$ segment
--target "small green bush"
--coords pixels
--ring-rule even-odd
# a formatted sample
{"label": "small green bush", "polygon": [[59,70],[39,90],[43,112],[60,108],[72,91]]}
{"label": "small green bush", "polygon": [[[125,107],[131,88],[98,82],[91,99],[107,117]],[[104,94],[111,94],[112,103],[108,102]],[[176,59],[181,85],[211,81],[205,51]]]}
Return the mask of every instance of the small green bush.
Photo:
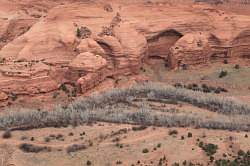
{"label": "small green bush", "polygon": [[208,156],[212,156],[213,155],[217,152],[218,148],[218,146],[214,144],[210,143],[206,144],[203,144],[201,141],[199,145],[204,151],[205,151]]}
{"label": "small green bush", "polygon": [[118,160],[119,161],[116,161],[117,166],[118,165],[122,164],[122,161]]}
{"label": "small green bush", "polygon": [[68,154],[69,153],[74,152],[86,149],[87,147],[85,145],[81,144],[75,144],[68,146],[66,150]]}
{"label": "small green bush", "polygon": [[19,146],[20,150],[24,151],[22,152],[31,153],[35,153],[44,152],[42,151],[46,152],[50,152],[51,150],[51,148],[50,147],[42,146],[38,146],[30,144],[24,143]]}
{"label": "small green bush", "polygon": [[238,64],[237,64],[233,67],[236,69],[240,69],[240,65]]}
{"label": "small green bush", "polygon": [[219,78],[222,78],[227,76],[228,74],[228,72],[223,70],[222,70],[219,75]]}
{"label": "small green bush", "polygon": [[192,133],[190,132],[188,132],[188,136],[189,138],[192,137]]}
{"label": "small green bush", "polygon": [[178,133],[178,131],[176,130],[169,130],[168,134],[171,135],[177,135]]}
{"label": "small green bush", "polygon": [[92,163],[92,162],[88,160],[86,164],[88,165],[86,166],[90,166]]}
{"label": "small green bush", "polygon": [[142,153],[148,153],[150,151],[146,148],[145,147],[142,151]]}
{"label": "small green bush", "polygon": [[147,126],[141,125],[143,126],[133,126],[132,129],[134,131],[139,131],[147,129]]}
{"label": "small green bush", "polygon": [[77,26],[76,35],[78,38],[81,38],[82,34],[80,28],[78,27]]}

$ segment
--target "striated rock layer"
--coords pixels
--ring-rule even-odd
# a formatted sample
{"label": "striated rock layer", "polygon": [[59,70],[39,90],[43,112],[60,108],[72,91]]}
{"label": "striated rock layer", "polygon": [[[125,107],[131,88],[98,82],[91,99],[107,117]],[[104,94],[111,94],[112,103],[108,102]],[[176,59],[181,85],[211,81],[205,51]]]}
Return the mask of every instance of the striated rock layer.
{"label": "striated rock layer", "polygon": [[74,86],[78,92],[83,93],[104,81],[108,78],[136,74],[144,62],[154,58],[158,58],[164,60],[169,68],[180,69],[209,63],[211,58],[215,59],[232,58],[250,58],[250,17],[246,15],[240,15],[216,9],[212,6],[191,3],[179,4],[169,3],[165,1],[147,2],[140,0],[135,2],[131,0],[127,1],[119,0],[110,1],[108,5],[106,1],[87,1],[69,0],[59,1],[45,0],[39,3],[33,0],[0,1],[0,101],[5,101],[19,95],[32,95],[54,91],[66,83]]}

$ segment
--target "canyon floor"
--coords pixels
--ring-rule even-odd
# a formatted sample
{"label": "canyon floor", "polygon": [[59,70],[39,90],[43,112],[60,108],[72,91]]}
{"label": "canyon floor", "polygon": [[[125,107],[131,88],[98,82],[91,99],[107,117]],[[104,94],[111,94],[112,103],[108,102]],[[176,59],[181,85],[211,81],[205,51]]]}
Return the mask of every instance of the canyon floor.
{"label": "canyon floor", "polygon": [[211,3],[200,3],[189,0],[147,0],[113,0],[108,2],[101,0],[28,0],[1,0],[0,5],[0,166],[80,166],[84,165],[107,166],[120,165],[137,166],[206,166],[210,165],[221,166],[250,166],[250,160],[250,22],[250,5],[231,0],[227,1],[211,1]]}

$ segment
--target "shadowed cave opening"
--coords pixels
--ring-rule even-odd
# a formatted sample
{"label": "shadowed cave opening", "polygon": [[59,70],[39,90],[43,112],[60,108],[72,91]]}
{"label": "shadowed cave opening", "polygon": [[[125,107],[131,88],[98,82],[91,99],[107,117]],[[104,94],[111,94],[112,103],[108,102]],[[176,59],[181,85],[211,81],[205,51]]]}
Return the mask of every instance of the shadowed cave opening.
{"label": "shadowed cave opening", "polygon": [[114,69],[116,65],[113,53],[113,49],[110,45],[105,42],[101,41],[97,41],[97,42],[102,48],[105,52],[105,54],[103,55],[106,60],[107,60],[109,64],[108,66],[111,66],[112,69]]}
{"label": "shadowed cave opening", "polygon": [[150,59],[154,59],[163,60],[165,63],[166,67],[168,67],[170,62],[169,63],[170,48],[175,45],[176,42],[182,37],[183,37],[183,34],[173,29],[172,29],[161,32],[147,40],[148,44],[148,52],[147,52],[149,60]]}
{"label": "shadowed cave opening", "polygon": [[173,47],[178,40],[183,37],[183,34],[173,29],[169,29],[161,32],[147,39],[148,48],[147,53],[147,57],[145,58],[144,71],[148,69],[145,68],[147,68],[154,73],[153,76],[153,80],[158,81],[163,81],[164,79],[164,75],[165,71],[170,69],[171,67],[170,48]]}

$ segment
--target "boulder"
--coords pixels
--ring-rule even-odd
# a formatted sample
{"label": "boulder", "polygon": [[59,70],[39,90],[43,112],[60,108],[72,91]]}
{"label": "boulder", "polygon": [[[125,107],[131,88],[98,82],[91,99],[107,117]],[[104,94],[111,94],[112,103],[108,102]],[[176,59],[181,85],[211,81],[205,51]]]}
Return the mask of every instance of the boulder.
{"label": "boulder", "polygon": [[106,67],[107,66],[107,62],[106,59],[99,55],[95,55],[95,54],[88,52],[84,52],[86,53],[82,53],[76,56],[69,65],[70,70],[84,71],[87,72],[95,72],[100,70]]}
{"label": "boulder", "polygon": [[208,38],[209,34],[203,33],[199,32],[201,33],[190,33],[185,35],[175,43],[175,45],[170,48],[170,53],[169,57],[170,67],[173,68],[179,68],[196,65],[202,64],[206,64],[209,60],[210,54],[210,48],[208,42]]}
{"label": "boulder", "polygon": [[8,99],[8,95],[5,93],[0,91],[0,101],[3,101]]}

